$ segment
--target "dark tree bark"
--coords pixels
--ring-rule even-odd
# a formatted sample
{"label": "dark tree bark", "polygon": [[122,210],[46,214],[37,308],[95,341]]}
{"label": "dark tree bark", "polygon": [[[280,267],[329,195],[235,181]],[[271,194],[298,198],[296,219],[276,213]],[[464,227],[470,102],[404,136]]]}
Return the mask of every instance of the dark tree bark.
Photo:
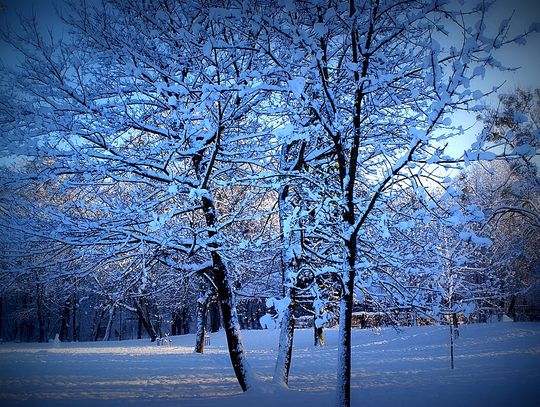
{"label": "dark tree bark", "polygon": [[[229,271],[219,251],[220,247],[218,232],[218,220],[215,205],[210,190],[207,195],[201,195],[201,204],[207,228],[208,248],[211,254],[212,264],[212,279],[217,291],[225,333],[227,340],[230,359],[237,379],[243,391],[247,391],[251,385],[247,371],[248,365],[242,343],[239,324]],[[192,165],[199,180],[201,189],[206,189],[215,161],[215,153],[206,164],[206,168],[201,168],[202,159],[207,148],[211,143],[215,143],[215,152],[219,151],[221,136],[224,129],[222,123],[223,113],[220,100],[216,105],[218,121],[218,126],[214,137],[209,138],[207,142],[192,158]]]}
{"label": "dark tree bark", "polygon": [[219,308],[219,305],[217,301],[212,301],[210,304],[209,308],[210,324],[210,332],[214,333],[219,331],[221,324],[221,320]]}
{"label": "dark tree bark", "polygon": [[45,313],[46,311],[44,301],[44,289],[42,285],[38,283],[37,288],[37,293],[36,302],[37,306],[38,326],[38,334],[39,332],[38,341],[41,343],[48,341],[46,329],[46,320]]}
{"label": "dark tree bark", "polygon": [[93,337],[93,341],[98,341],[99,337],[99,333],[101,328],[101,323],[103,319],[105,313],[105,309],[100,307],[100,311],[96,313],[94,320]]}
{"label": "dark tree bark", "polygon": [[138,315],[138,320],[137,335],[137,339],[142,339],[143,318],[142,319],[140,315]]}
{"label": "dark tree bark", "polygon": [[451,365],[451,369],[454,369],[454,325],[452,321],[451,320],[449,324],[450,332],[450,353]]}
{"label": "dark tree bark", "polygon": [[171,336],[179,335],[181,330],[181,323],[180,310],[177,308],[175,308],[172,313],[171,332]]}
{"label": "dark tree bark", "polygon": [[149,309],[149,305],[147,300],[143,298],[135,301],[135,306],[137,314],[139,318],[139,321],[144,327],[148,334],[152,343],[157,339],[157,335],[155,330],[151,322],[150,318]]}
{"label": "dark tree bark", "polygon": [[191,323],[190,311],[188,307],[183,306],[179,308],[176,308],[173,312],[172,319],[173,321],[171,327],[172,335],[182,335],[190,333],[190,321]]}
{"label": "dark tree bark", "polygon": [[154,315],[156,316],[155,331],[157,336],[161,338],[163,337],[162,326],[162,318],[159,312],[159,310],[156,304],[154,304]]}
{"label": "dark tree bark", "polygon": [[323,346],[325,342],[324,336],[324,332],[323,327],[318,327],[314,324],[313,330],[314,328],[314,346]]}
{"label": "dark tree bark", "polygon": [[3,338],[3,299],[4,298],[0,297],[0,342]]}
{"label": "dark tree bark", "polygon": [[191,318],[190,309],[187,307],[183,307],[182,310],[181,334],[189,334],[190,332],[190,326]]}
{"label": "dark tree bark", "polygon": [[78,311],[77,313],[78,305],[76,295],[77,294],[73,294],[71,302],[72,306],[72,338],[73,342],[75,342],[79,341],[80,329],[80,327],[78,321]]}
{"label": "dark tree bark", "polygon": [[207,293],[203,292],[197,302],[197,327],[196,336],[195,353],[204,353],[204,340],[206,333],[207,316],[208,302],[208,297]]}
{"label": "dark tree bark", "polygon": [[[211,242],[208,245],[211,250],[212,266],[212,279],[216,288],[222,316],[223,320],[223,324],[227,340],[229,353],[234,372],[239,383],[243,391],[247,391],[251,384],[247,373],[248,366],[241,338],[240,330],[234,297],[228,269],[219,252],[219,245],[215,238],[217,238],[217,220],[215,208],[213,201],[208,197],[204,196],[201,198],[203,211],[208,229],[208,237]],[[195,163],[196,169],[199,165]]]}
{"label": "dark tree bark", "polygon": [[59,335],[59,340],[62,342],[67,341],[69,325],[70,307],[70,301],[68,298],[63,304],[61,308],[61,319]]}
{"label": "dark tree bark", "polygon": [[516,300],[516,295],[512,295],[511,300],[508,307],[507,314],[507,315],[512,316],[514,323],[516,320],[516,306],[515,308]]}
{"label": "dark tree bark", "polygon": [[212,253],[214,260],[214,281],[216,285],[223,319],[224,328],[228,344],[229,353],[234,371],[238,381],[243,391],[247,391],[250,386],[247,369],[248,368],[240,333],[233,292],[229,281],[228,270],[217,253]]}

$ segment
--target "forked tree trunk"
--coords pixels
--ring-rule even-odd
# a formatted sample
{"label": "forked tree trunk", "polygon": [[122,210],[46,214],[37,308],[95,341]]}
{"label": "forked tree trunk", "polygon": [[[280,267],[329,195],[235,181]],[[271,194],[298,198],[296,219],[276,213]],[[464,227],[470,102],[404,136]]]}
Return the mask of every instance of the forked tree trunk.
{"label": "forked tree trunk", "polygon": [[144,299],[142,300],[136,300],[135,305],[136,311],[139,318],[139,322],[143,325],[149,336],[150,336],[151,342],[153,342],[157,339],[157,335],[153,326],[151,322],[148,307],[148,302]]}

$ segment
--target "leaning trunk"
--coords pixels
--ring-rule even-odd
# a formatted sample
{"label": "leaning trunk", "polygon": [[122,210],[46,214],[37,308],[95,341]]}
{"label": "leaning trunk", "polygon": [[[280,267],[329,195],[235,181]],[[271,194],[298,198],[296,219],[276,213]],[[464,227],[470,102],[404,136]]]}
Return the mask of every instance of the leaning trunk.
{"label": "leaning trunk", "polygon": [[243,391],[247,391],[251,384],[248,375],[248,366],[241,339],[239,322],[228,270],[219,252],[220,247],[219,238],[217,230],[217,218],[214,203],[211,196],[209,195],[201,198],[206,224],[208,227],[209,248],[212,249],[211,253],[213,268],[213,281],[216,288],[221,310],[223,320],[223,324],[227,340],[229,353],[234,372]]}
{"label": "leaning trunk", "polygon": [[214,281],[216,285],[223,320],[223,324],[227,340],[229,353],[233,368],[238,381],[243,391],[247,391],[251,386],[248,375],[248,365],[241,340],[240,329],[233,293],[230,283],[226,266],[222,263],[220,257],[217,253],[213,253],[214,262],[215,266],[214,271]]}

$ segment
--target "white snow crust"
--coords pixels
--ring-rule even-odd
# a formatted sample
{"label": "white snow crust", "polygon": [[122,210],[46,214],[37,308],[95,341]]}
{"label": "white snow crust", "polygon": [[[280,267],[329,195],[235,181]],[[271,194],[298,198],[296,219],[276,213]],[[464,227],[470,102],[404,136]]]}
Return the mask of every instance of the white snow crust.
{"label": "white snow crust", "polygon": [[[175,336],[171,347],[156,346],[146,339],[109,342],[44,344],[0,343],[0,406],[180,406],[184,407],[295,406],[324,407],[334,405],[338,329],[325,329],[326,346],[314,348],[312,329],[296,329],[289,389],[271,383],[277,352],[279,330],[242,331],[243,339],[249,361],[258,378],[257,386],[242,394],[231,367],[223,331],[211,335],[211,342],[203,355],[193,353],[194,335]],[[400,333],[392,328],[353,330],[352,363],[352,406],[378,406],[534,406],[540,398],[540,323],[493,323],[460,326],[460,335],[455,344],[455,370],[450,370],[448,326],[436,326],[403,328]]]}

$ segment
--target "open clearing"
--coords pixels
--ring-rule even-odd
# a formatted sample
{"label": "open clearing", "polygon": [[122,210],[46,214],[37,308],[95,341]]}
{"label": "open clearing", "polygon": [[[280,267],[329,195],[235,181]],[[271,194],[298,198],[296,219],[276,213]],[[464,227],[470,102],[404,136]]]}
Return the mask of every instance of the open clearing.
{"label": "open clearing", "polygon": [[[312,347],[312,330],[306,329],[296,331],[289,391],[270,384],[275,361],[278,331],[242,331],[250,365],[261,381],[258,387],[243,395],[231,369],[223,331],[213,335],[204,355],[193,354],[194,335],[174,336],[172,347],[158,347],[147,339],[116,342],[25,344],[3,343],[0,347],[0,405],[5,406],[186,406],[272,406],[283,407],[295,404],[313,407],[333,405],[337,349],[337,329],[326,329],[326,346],[319,348]],[[540,406],[540,323],[498,323],[461,326],[456,345],[455,370],[450,369],[448,327],[440,326],[404,328],[399,332],[391,328],[384,328],[379,332],[367,329],[353,331],[352,406],[359,406],[510,406]]]}

